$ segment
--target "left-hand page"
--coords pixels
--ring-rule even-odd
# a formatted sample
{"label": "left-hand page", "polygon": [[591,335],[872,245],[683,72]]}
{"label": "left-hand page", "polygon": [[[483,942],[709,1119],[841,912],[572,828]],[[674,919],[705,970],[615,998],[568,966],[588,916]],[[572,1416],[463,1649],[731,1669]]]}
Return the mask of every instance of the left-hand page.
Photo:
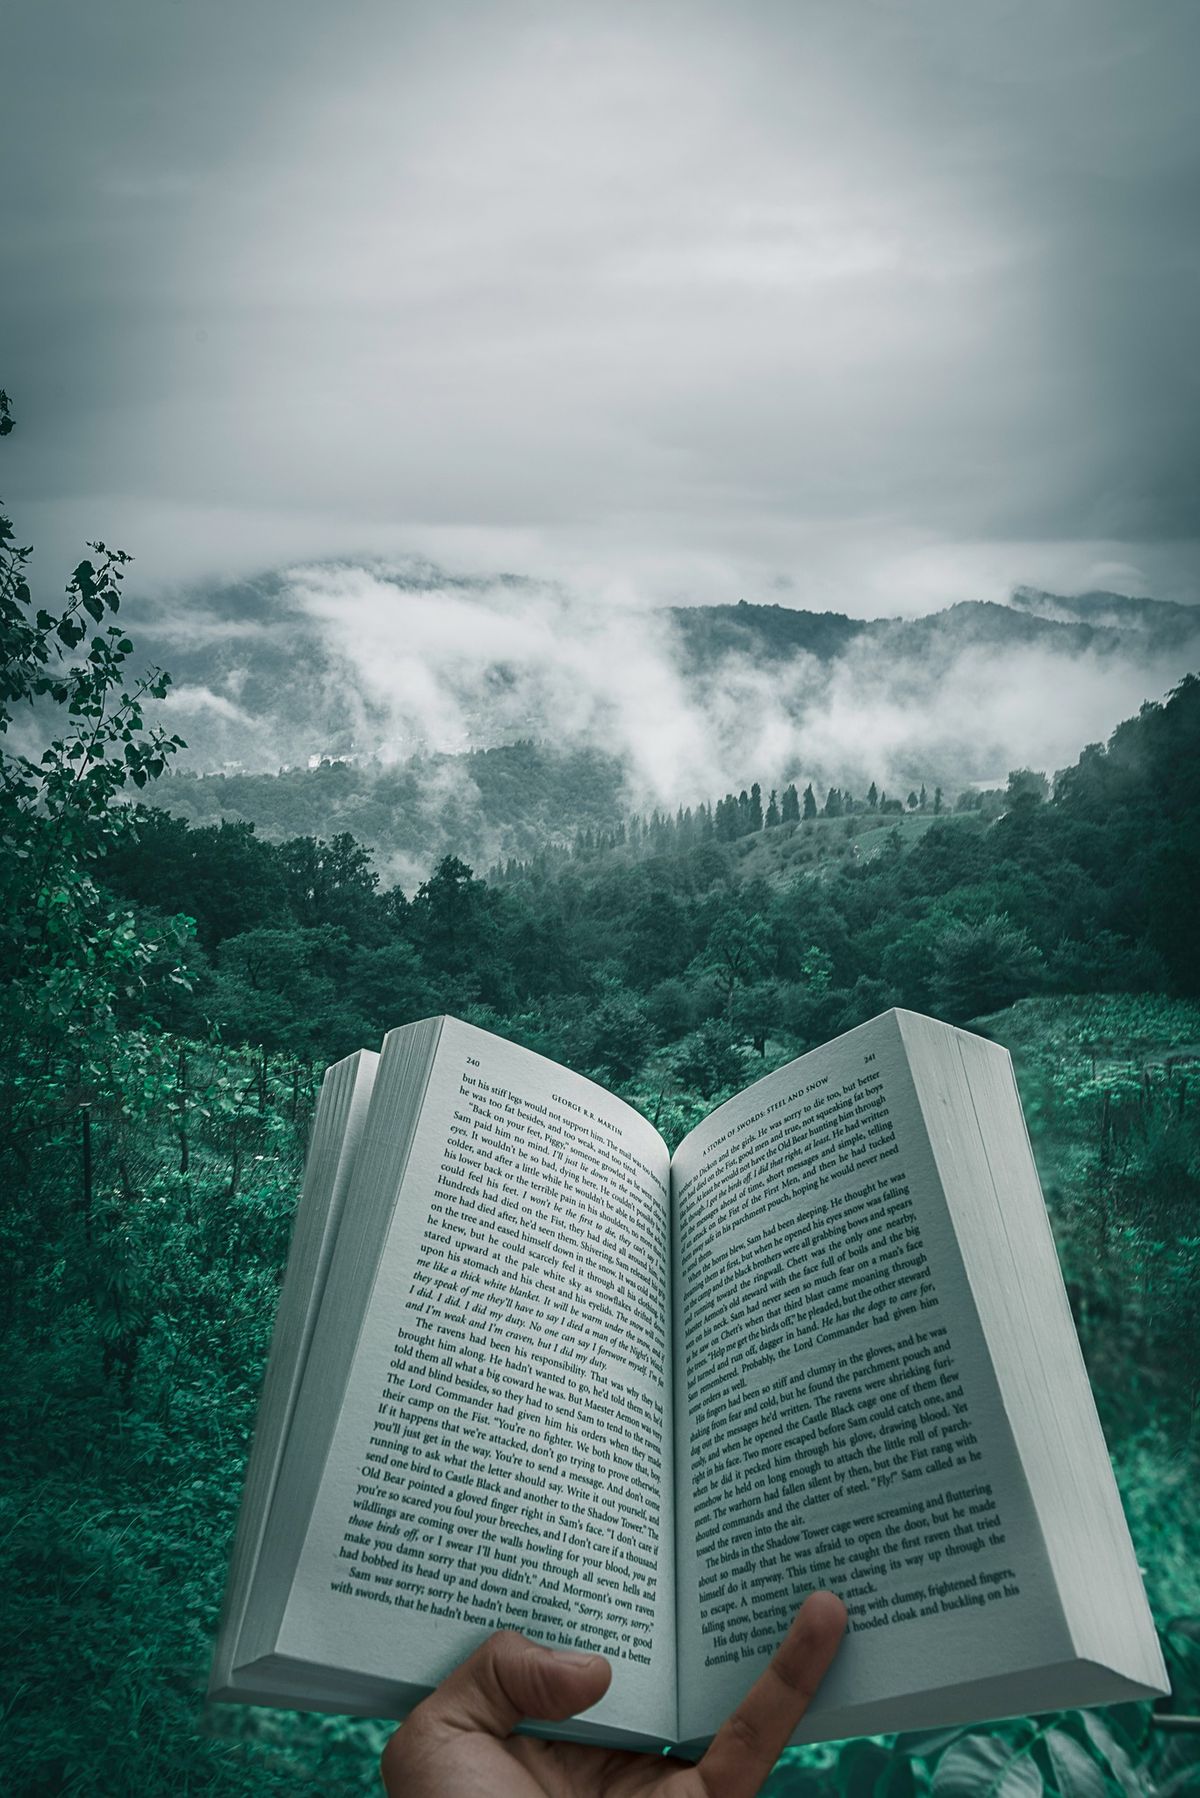
{"label": "left-hand page", "polygon": [[255,1567],[264,1542],[281,1467],[314,1334],[314,1330],[371,1097],[379,1056],[369,1051],[359,1051],[326,1069],[309,1144],[304,1180],[260,1398],[210,1680],[210,1693],[220,1697],[230,1688]]}
{"label": "left-hand page", "polygon": [[381,1679],[432,1687],[494,1628],[514,1627],[543,1642],[599,1650],[614,1663],[611,1690],[585,1717],[588,1726],[660,1737],[673,1735],[676,1706],[667,1151],[648,1122],[594,1084],[530,1052],[449,1018],[445,1023],[277,1643],[277,1653]]}

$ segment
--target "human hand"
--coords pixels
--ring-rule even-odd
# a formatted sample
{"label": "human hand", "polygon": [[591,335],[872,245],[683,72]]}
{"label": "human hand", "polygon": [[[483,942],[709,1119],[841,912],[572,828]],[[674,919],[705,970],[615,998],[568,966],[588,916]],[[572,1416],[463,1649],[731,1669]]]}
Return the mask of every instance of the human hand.
{"label": "human hand", "polygon": [[816,1592],[805,1601],[771,1663],[715,1736],[699,1764],[685,1767],[662,1756],[510,1735],[525,1716],[559,1721],[597,1704],[610,1684],[611,1668],[604,1656],[558,1651],[537,1645],[513,1630],[495,1633],[423,1700],[387,1743],[380,1768],[389,1798],[668,1798],[754,1798],[806,1710],[841,1641],[847,1617],[842,1602],[829,1592]]}

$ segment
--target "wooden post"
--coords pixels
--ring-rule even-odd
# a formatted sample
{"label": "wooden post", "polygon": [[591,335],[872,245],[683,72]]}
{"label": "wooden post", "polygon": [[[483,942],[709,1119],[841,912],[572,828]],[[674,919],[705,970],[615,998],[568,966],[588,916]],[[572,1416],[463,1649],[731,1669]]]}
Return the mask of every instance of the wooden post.
{"label": "wooden post", "polygon": [[82,1205],[87,1245],[92,1246],[93,1171],[91,1133],[90,1102],[84,1102],[81,1106],[82,1152]]}
{"label": "wooden post", "polygon": [[188,1172],[190,1159],[187,1123],[187,1088],[188,1068],[185,1048],[181,1045],[179,1050],[177,1076],[178,1128],[180,1149],[179,1172],[183,1176]]}
{"label": "wooden post", "polygon": [[1111,1090],[1105,1089],[1103,1096],[1099,1138],[1100,1159],[1103,1163],[1107,1158],[1107,1150],[1111,1132]]}

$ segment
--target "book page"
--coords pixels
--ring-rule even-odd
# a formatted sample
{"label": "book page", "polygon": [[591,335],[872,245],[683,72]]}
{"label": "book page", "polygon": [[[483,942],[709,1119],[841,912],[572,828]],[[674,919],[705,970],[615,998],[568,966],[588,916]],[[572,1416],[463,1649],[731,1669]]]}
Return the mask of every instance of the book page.
{"label": "book page", "polygon": [[829,1586],[848,1604],[849,1635],[798,1739],[831,1734],[821,1715],[841,1712],[847,1735],[873,1727],[854,1708],[1012,1670],[1071,1653],[1040,1534],[966,1278],[894,1014],[884,1015],[768,1077],[718,1110],[679,1147],[673,1166],[676,1303],[676,1427],[681,1737],[709,1734],[766,1662],[807,1591]]}
{"label": "book page", "polygon": [[279,1653],[432,1686],[495,1628],[514,1627],[543,1642],[599,1650],[614,1661],[613,1685],[587,1721],[667,1736],[675,1721],[670,1311],[668,1298],[669,1172],[666,1148],[648,1123],[591,1082],[467,1025],[447,1019],[278,1643]]}
{"label": "book page", "polygon": [[320,1295],[324,1287],[372,1093],[379,1056],[360,1050],[325,1070],[307,1151],[303,1189],[298,1205],[249,1458],[211,1679],[212,1691],[228,1684],[255,1563],[261,1546],[314,1331]]}

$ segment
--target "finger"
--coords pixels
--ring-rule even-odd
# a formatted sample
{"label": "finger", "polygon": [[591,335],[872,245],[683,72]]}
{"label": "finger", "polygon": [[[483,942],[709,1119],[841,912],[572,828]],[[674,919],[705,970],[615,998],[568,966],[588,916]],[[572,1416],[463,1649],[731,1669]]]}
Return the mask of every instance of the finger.
{"label": "finger", "polygon": [[763,1784],[804,1714],[835,1655],[845,1630],[846,1612],[841,1600],[830,1592],[816,1592],[805,1601],[771,1663],[718,1732],[696,1768],[703,1788],[715,1798],[751,1798]]}
{"label": "finger", "polygon": [[597,1703],[611,1681],[611,1668],[604,1656],[540,1646],[515,1631],[501,1631],[494,1634],[458,1666],[422,1704],[423,1722],[505,1737],[523,1717],[560,1720]]}

